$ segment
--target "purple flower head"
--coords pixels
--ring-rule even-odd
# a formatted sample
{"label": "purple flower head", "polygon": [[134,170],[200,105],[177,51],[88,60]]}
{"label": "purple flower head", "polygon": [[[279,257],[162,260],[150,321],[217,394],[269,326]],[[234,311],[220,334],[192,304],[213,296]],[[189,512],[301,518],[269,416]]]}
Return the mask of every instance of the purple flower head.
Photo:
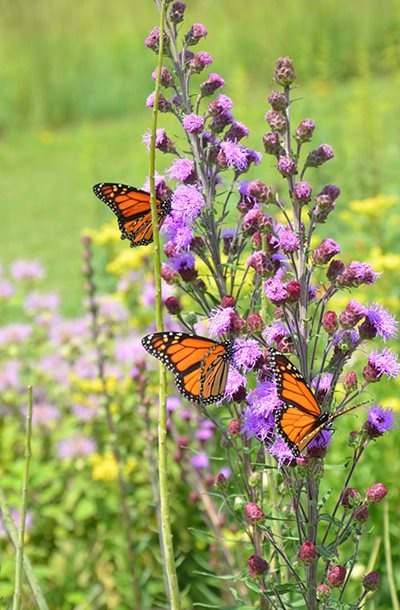
{"label": "purple flower head", "polygon": [[237,396],[238,392],[240,392],[242,388],[245,388],[246,382],[246,377],[241,374],[235,369],[231,367],[229,368],[226,386],[225,389],[224,398],[231,400],[235,400]]}
{"label": "purple flower head", "polygon": [[[149,35],[145,40],[145,46],[153,51],[158,54],[159,48],[160,35],[160,31],[159,27],[154,27],[151,31]],[[169,40],[168,36],[166,32],[164,32],[164,43]]]}
{"label": "purple flower head", "polygon": [[332,148],[326,144],[321,144],[317,149],[310,151],[310,152],[307,158],[306,164],[310,167],[316,167],[320,166],[326,162],[334,157],[334,153]]}
{"label": "purple flower head", "polygon": [[264,330],[262,334],[268,346],[270,346],[275,342],[281,341],[282,339],[290,334],[288,330],[284,324],[278,321],[273,323]]}
{"label": "purple flower head", "polygon": [[[157,172],[155,172],[155,186],[156,194],[157,198],[163,199],[167,197],[167,196],[171,194],[171,190],[167,186],[164,177]],[[150,184],[149,177],[147,176],[142,188],[146,191],[150,193]]]}
{"label": "purple flower head", "polygon": [[312,255],[313,260],[314,264],[319,265],[327,264],[329,261],[341,251],[340,246],[334,240],[330,238],[325,238],[318,247],[313,250]]}
{"label": "purple flower head", "polygon": [[267,132],[263,137],[264,150],[268,154],[278,155],[281,150],[281,142],[279,133],[275,131]]}
{"label": "purple flower head", "polygon": [[191,133],[198,134],[202,132],[204,127],[204,119],[202,116],[194,114],[188,114],[183,119],[183,128],[187,133]]}
{"label": "purple flower head", "polygon": [[11,274],[14,279],[19,280],[29,280],[42,279],[45,275],[44,269],[40,263],[36,261],[19,260],[14,262],[11,266]]}
{"label": "purple flower head", "polygon": [[[165,87],[166,88],[172,87],[174,83],[173,77],[170,71],[164,66],[162,66],[161,71],[161,76],[160,80],[161,86]],[[156,81],[158,73],[158,69],[157,68],[153,71],[152,76],[152,80]]]}
{"label": "purple flower head", "polygon": [[63,460],[73,459],[79,457],[85,457],[96,451],[97,447],[95,442],[93,439],[79,435],[75,435],[60,441],[58,445],[58,457]]}
{"label": "purple flower head", "polygon": [[237,142],[249,135],[249,131],[247,127],[241,122],[235,121],[225,135],[225,139],[235,142]]}
{"label": "purple flower head", "polygon": [[227,307],[225,308],[219,308],[212,311],[209,324],[209,333],[211,337],[218,337],[224,334],[230,329],[232,317],[236,313],[232,307]]}
{"label": "purple flower head", "polygon": [[192,25],[192,26],[187,34],[186,33],[185,40],[187,45],[190,46],[196,45],[201,39],[207,35],[207,31],[205,27],[200,23],[196,23]]}
{"label": "purple flower head", "polygon": [[184,269],[190,269],[194,268],[195,264],[195,260],[193,256],[190,252],[182,252],[174,256],[172,260],[173,266],[176,271],[180,272]]}
{"label": "purple flower head", "polygon": [[323,373],[320,378],[319,376],[315,377],[312,381],[312,387],[315,388],[318,386],[318,392],[321,392],[325,394],[328,392],[331,387],[333,376],[331,373]]}
{"label": "purple flower head", "polygon": [[209,440],[213,437],[213,429],[207,426],[202,426],[196,431],[195,436],[200,442],[205,442]]}
{"label": "purple flower head", "polygon": [[248,406],[244,414],[244,420],[242,429],[246,433],[248,437],[254,436],[261,441],[272,440],[274,433],[275,424],[274,419],[274,412],[281,404],[276,391],[276,387],[274,383],[270,381],[266,381],[261,383],[253,390],[249,392],[247,398]]}
{"label": "purple flower head", "polygon": [[301,205],[308,203],[311,199],[312,192],[312,188],[309,183],[305,181],[301,181],[296,184],[293,189],[293,198],[295,202]]}
{"label": "purple flower head", "polygon": [[16,345],[22,343],[28,339],[32,332],[32,328],[30,325],[26,324],[13,323],[3,327],[0,327],[0,345],[11,344]]}
{"label": "purple flower head", "polygon": [[264,274],[273,273],[273,264],[271,259],[267,257],[266,253],[262,251],[257,251],[252,253],[248,259],[247,258],[246,264],[248,267],[252,267],[257,273]]}
{"label": "purple flower head", "polygon": [[264,284],[264,289],[266,295],[274,305],[279,305],[285,303],[288,298],[288,293],[285,287],[279,279],[273,278],[268,278]]}
{"label": "purple flower head", "polygon": [[[161,229],[161,233],[167,236],[169,245],[175,250],[182,250],[188,248],[192,241],[194,235],[192,230],[186,219],[182,218],[181,214],[169,214],[163,224]],[[171,275],[170,279],[172,284],[176,277],[176,276]],[[166,279],[166,280],[168,284],[168,279]]]}
{"label": "purple flower head", "polygon": [[194,186],[186,185],[180,185],[174,192],[171,204],[171,210],[175,218],[178,216],[185,219],[190,223],[200,215],[201,211],[205,204],[203,196]]}
{"label": "purple flower head", "polygon": [[218,89],[224,86],[225,82],[223,78],[216,73],[210,73],[208,77],[200,86],[201,91],[203,96],[210,96]]}
{"label": "purple flower head", "polygon": [[[214,134],[219,134],[224,131],[225,128],[232,123],[234,119],[232,114],[229,112],[223,112],[225,113],[218,114],[214,116],[209,124],[210,131]],[[215,155],[215,151],[213,151],[213,156]]]}
{"label": "purple flower head", "polygon": [[278,58],[275,65],[274,76],[275,81],[280,85],[284,87],[288,87],[292,84],[296,77],[293,63],[292,59],[286,56]]}
{"label": "purple flower head", "polygon": [[338,332],[334,335],[333,342],[334,346],[341,351],[346,351],[351,350],[357,346],[359,339],[358,333],[354,329],[347,330]]}
{"label": "purple flower head", "polygon": [[272,109],[268,111],[265,115],[265,119],[269,125],[272,130],[281,133],[286,130],[286,120],[284,114],[278,111]]}
{"label": "purple flower head", "polygon": [[208,104],[208,113],[212,116],[217,116],[228,112],[232,109],[233,104],[232,100],[227,96],[223,94],[219,94],[216,99]]}
{"label": "purple flower head", "polygon": [[384,375],[388,377],[396,377],[400,375],[400,364],[398,361],[398,355],[394,353],[391,349],[384,348],[380,351],[375,351],[370,354],[368,358],[368,365],[373,367],[378,373],[378,378]]}
{"label": "purple flower head", "polygon": [[394,414],[392,409],[388,408],[386,409],[381,406],[375,403],[368,411],[368,423],[372,426],[381,434],[385,433],[391,429],[395,426],[395,419]]}
{"label": "purple flower head", "polygon": [[209,459],[206,453],[198,453],[191,458],[191,462],[193,467],[198,470],[203,470],[208,468],[209,464]]}
{"label": "purple flower head", "polygon": [[189,62],[189,68],[192,73],[200,73],[213,62],[212,56],[206,52],[202,51],[195,54],[193,58]]}
{"label": "purple flower head", "polygon": [[218,164],[221,168],[228,167],[232,167],[238,171],[244,171],[248,168],[247,149],[242,146],[238,146],[232,141],[228,140],[220,143],[220,151],[217,158]]}
{"label": "purple flower head", "polygon": [[294,137],[298,143],[303,143],[311,140],[314,130],[316,126],[314,122],[310,119],[304,119],[297,127],[294,132]]}
{"label": "purple flower head", "polygon": [[183,182],[193,182],[196,177],[194,165],[193,161],[187,158],[183,158],[181,159],[175,159],[172,165],[166,172],[171,179]]}
{"label": "purple flower head", "polygon": [[183,20],[184,15],[186,7],[186,4],[182,2],[178,1],[177,1],[172,4],[169,15],[171,21],[176,24],[181,23]]}
{"label": "purple flower head", "polygon": [[58,294],[54,293],[40,293],[34,292],[26,296],[24,305],[24,309],[26,313],[33,316],[43,312],[54,312],[58,308],[60,299]]}
{"label": "purple flower head", "polygon": [[375,273],[369,264],[356,261],[353,261],[347,265],[341,273],[337,277],[337,282],[340,286],[349,287],[353,286],[356,287],[362,284],[372,285],[381,274],[379,273]]}
{"label": "purple flower head", "polygon": [[268,448],[269,453],[276,459],[278,463],[278,467],[281,468],[284,466],[289,465],[295,460],[293,453],[286,443],[281,439],[279,438],[272,446]]}
{"label": "purple flower head", "polygon": [[281,175],[284,177],[292,176],[297,173],[297,166],[295,161],[293,158],[286,156],[280,156],[277,164],[277,168]]}
{"label": "purple flower head", "polygon": [[[172,140],[167,136],[166,131],[162,128],[156,129],[156,138],[155,145],[157,149],[164,153],[170,153],[175,151],[175,146]],[[142,141],[146,146],[147,150],[150,150],[151,136],[151,130],[149,130],[142,136]]]}
{"label": "purple flower head", "polygon": [[239,338],[235,340],[234,346],[234,350],[233,361],[236,367],[241,368],[242,366],[245,371],[251,370],[257,362],[262,355],[262,350],[258,342],[252,339],[247,339],[247,340]]}
{"label": "purple flower head", "polygon": [[[165,96],[160,93],[158,99],[158,108],[159,112],[163,113],[167,113],[171,111],[172,110],[172,106],[171,104]],[[149,108],[153,108],[154,106],[155,96],[155,92],[153,92],[147,97],[146,102],[146,107]]]}
{"label": "purple flower head", "polygon": [[398,322],[396,320],[388,311],[388,310],[378,303],[372,303],[366,311],[366,317],[369,322],[374,328],[378,334],[382,337],[384,341],[396,337],[397,333]]}
{"label": "purple flower head", "polygon": [[6,280],[0,279],[0,299],[7,299],[13,296],[15,291],[15,290],[12,284]]}
{"label": "purple flower head", "polygon": [[345,310],[339,314],[339,319],[340,323],[343,328],[351,328],[355,326],[366,314],[367,310],[365,306],[355,300],[351,300],[347,305]]}
{"label": "purple flower head", "polygon": [[278,91],[274,90],[275,91],[272,91],[268,98],[268,101],[271,106],[274,110],[280,111],[284,111],[287,107],[288,106],[288,102],[286,98],[283,94]]}
{"label": "purple flower head", "polygon": [[292,253],[298,250],[300,246],[300,239],[297,233],[293,232],[288,225],[282,225],[278,228],[279,238],[279,246],[285,254]]}

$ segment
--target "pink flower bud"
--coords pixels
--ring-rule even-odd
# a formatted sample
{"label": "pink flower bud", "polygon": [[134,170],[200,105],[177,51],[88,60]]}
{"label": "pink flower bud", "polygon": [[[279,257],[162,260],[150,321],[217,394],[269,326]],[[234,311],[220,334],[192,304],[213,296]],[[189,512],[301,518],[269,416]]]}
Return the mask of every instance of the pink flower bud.
{"label": "pink flower bud", "polygon": [[366,497],[369,502],[374,503],[378,503],[387,495],[388,491],[387,487],[382,483],[377,483],[367,489],[366,493]]}
{"label": "pink flower bud", "polygon": [[256,555],[252,555],[248,560],[248,572],[250,578],[256,578],[260,576],[269,569],[269,564],[261,557]]}
{"label": "pink flower bud", "polygon": [[301,546],[299,550],[298,557],[299,560],[305,563],[311,563],[315,561],[318,557],[316,548],[314,544],[309,541],[305,541]]}
{"label": "pink flower bud", "polygon": [[347,509],[351,509],[357,507],[361,504],[362,499],[360,494],[357,489],[353,488],[346,488],[342,494],[341,499],[341,504]]}
{"label": "pink flower bud", "polygon": [[357,387],[358,382],[356,373],[354,371],[350,371],[350,372],[346,374],[343,384],[346,390],[346,392],[350,392],[355,390]]}
{"label": "pink flower bud", "polygon": [[164,303],[168,312],[172,315],[176,315],[182,311],[183,307],[182,303],[181,302],[177,297],[171,296],[166,299]]}
{"label": "pink flower bud", "polygon": [[235,307],[236,302],[234,297],[230,295],[226,295],[221,299],[220,306],[220,307],[225,308],[231,307]]}
{"label": "pink flower bud", "polygon": [[227,428],[227,434],[230,436],[238,436],[240,433],[240,429],[241,429],[239,420],[235,419],[234,419],[232,420],[231,420]]}
{"label": "pink flower bud", "polygon": [[259,313],[253,313],[248,316],[247,321],[247,325],[249,330],[253,332],[258,332],[262,331],[265,327],[265,325]]}
{"label": "pink flower bud", "polygon": [[354,521],[359,523],[363,523],[367,521],[369,517],[369,512],[367,507],[365,506],[361,506],[355,510],[354,515]]}
{"label": "pink flower bud", "polygon": [[335,587],[339,587],[344,583],[346,576],[346,568],[342,566],[335,566],[328,572],[327,579],[332,586]]}
{"label": "pink flower bud", "polygon": [[321,584],[317,586],[316,596],[317,594],[317,599],[322,602],[328,601],[331,595],[331,591],[330,587],[325,584]]}
{"label": "pink flower bud", "polygon": [[275,66],[274,77],[275,81],[283,87],[290,86],[296,78],[292,59],[288,57],[281,57],[277,59]]}
{"label": "pink flower bud", "polygon": [[250,502],[244,506],[246,516],[250,523],[255,524],[261,522],[265,519],[265,515],[261,508],[254,502]]}
{"label": "pink flower bud", "polygon": [[336,330],[337,330],[338,326],[338,319],[337,314],[333,311],[328,311],[324,313],[322,325],[324,329],[328,334],[333,335]]}
{"label": "pink flower bud", "polygon": [[365,575],[363,579],[362,583],[364,587],[367,591],[374,591],[378,588],[380,581],[380,575],[378,572],[374,571]]}

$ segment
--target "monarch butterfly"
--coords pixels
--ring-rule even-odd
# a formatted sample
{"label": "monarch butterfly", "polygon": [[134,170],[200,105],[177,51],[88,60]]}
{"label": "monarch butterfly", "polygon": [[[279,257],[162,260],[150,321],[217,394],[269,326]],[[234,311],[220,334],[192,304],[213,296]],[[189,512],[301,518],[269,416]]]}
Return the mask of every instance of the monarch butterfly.
{"label": "monarch butterfly", "polygon": [[[102,201],[108,205],[117,217],[120,231],[122,235],[122,239],[129,239],[131,247],[147,245],[153,241],[153,232],[150,201],[150,193],[124,184],[108,183],[100,183],[93,187],[94,194]],[[156,199],[158,227],[160,228],[166,216],[171,210],[171,195],[164,199]]]}
{"label": "monarch butterfly", "polygon": [[142,340],[143,347],[152,355],[159,359],[174,375],[176,384],[181,394],[194,403],[204,405],[216,402],[223,398],[226,384],[230,360],[232,356],[232,342],[219,343],[204,337],[178,332],[157,332],[145,336]]}
{"label": "monarch butterfly", "polygon": [[360,404],[354,405],[349,408],[334,414],[322,413],[315,396],[298,370],[286,357],[272,348],[269,348],[269,362],[273,371],[276,384],[278,396],[285,404],[275,411],[275,423],[278,435],[282,437],[295,456],[299,455],[318,434],[324,428],[339,416],[361,406]]}

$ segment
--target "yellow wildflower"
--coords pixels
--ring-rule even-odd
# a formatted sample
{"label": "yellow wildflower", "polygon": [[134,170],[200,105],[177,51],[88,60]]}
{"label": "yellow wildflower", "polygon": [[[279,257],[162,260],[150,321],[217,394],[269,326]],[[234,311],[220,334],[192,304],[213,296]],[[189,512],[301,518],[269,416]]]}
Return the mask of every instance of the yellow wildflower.
{"label": "yellow wildflower", "polygon": [[385,254],[379,246],[375,246],[370,252],[369,255],[369,259],[373,260],[374,266],[374,271],[380,272],[386,270],[397,270],[400,265],[400,254],[390,253]]}
{"label": "yellow wildflower", "polygon": [[121,235],[118,226],[115,222],[111,222],[102,225],[99,229],[87,229],[83,233],[89,235],[94,243],[98,245],[105,245],[119,243]]}
{"label": "yellow wildflower", "polygon": [[[89,393],[96,393],[101,394],[104,390],[103,384],[101,379],[84,379],[75,374],[71,374],[70,379],[71,383],[84,392]],[[106,378],[106,387],[107,391],[111,393],[115,391],[117,384],[117,379],[114,375]]]}
{"label": "yellow wildflower", "polygon": [[95,452],[90,458],[92,465],[92,476],[93,480],[98,480],[111,481],[116,479],[118,475],[118,464],[112,452],[107,450],[103,456]]}
{"label": "yellow wildflower", "polygon": [[107,270],[108,272],[119,276],[133,270],[137,270],[143,268],[143,263],[144,259],[152,255],[151,245],[147,246],[143,246],[139,248],[126,248],[112,261],[107,266]]}

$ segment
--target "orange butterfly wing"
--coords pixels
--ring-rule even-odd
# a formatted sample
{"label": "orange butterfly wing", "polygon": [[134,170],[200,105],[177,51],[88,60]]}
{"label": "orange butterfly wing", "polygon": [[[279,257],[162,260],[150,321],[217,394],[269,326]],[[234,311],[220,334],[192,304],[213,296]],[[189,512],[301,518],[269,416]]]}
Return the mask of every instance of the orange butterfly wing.
{"label": "orange butterfly wing", "polygon": [[[117,217],[119,228],[122,235],[122,239],[128,239],[132,247],[150,244],[153,240],[153,235],[150,200],[150,196],[147,192],[124,184],[108,183],[95,184],[93,188],[95,195],[102,201],[107,204]],[[161,227],[166,215],[171,211],[171,196],[163,200],[157,199],[156,202],[158,226]]]}
{"label": "orange butterfly wing", "polygon": [[276,383],[278,397],[286,404],[275,411],[275,420],[277,432],[286,442],[294,454],[298,455],[321,430],[328,423],[329,416],[322,413],[314,395],[301,374],[287,358],[272,348],[269,348],[270,360]]}
{"label": "orange butterfly wing", "polygon": [[200,404],[210,404],[223,398],[231,355],[231,348],[229,343],[221,344],[206,338],[179,332],[161,332],[148,335],[142,339],[142,345],[149,353],[159,359],[174,375],[176,384],[181,393],[191,401]]}

